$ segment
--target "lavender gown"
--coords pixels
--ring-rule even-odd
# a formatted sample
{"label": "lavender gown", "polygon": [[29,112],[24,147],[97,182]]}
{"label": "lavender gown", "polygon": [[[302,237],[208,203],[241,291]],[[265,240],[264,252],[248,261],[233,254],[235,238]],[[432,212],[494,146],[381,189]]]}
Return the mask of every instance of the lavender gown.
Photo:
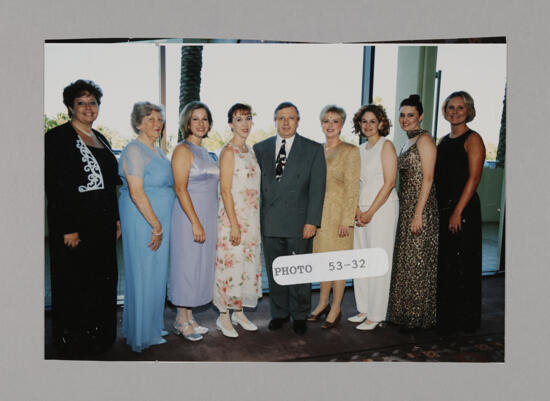
{"label": "lavender gown", "polygon": [[181,206],[177,196],[174,202],[172,212],[170,246],[170,273],[169,298],[174,305],[182,307],[193,307],[203,305],[212,301],[214,284],[214,271],[216,251],[217,220],[218,204],[217,196],[219,177],[219,168],[205,148],[184,141],[194,155],[194,159],[189,174],[187,189],[192,201],[196,213],[205,231],[206,241],[201,244],[194,241],[191,223]]}

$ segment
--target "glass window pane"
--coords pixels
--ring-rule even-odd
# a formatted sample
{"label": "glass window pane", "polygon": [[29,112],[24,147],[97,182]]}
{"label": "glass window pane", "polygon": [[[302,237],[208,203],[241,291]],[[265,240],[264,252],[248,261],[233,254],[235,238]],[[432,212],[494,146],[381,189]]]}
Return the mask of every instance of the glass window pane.
{"label": "glass window pane", "polygon": [[[254,108],[254,127],[251,137],[252,141],[275,134],[273,120],[273,110],[282,101],[292,101],[299,109],[301,118],[298,132],[307,137],[320,142],[324,142],[319,120],[319,113],[325,105],[334,103],[344,108],[348,116],[342,135],[345,140],[357,143],[357,137],[352,134],[352,115],[361,103],[362,45],[331,45],[211,44],[204,46],[201,89],[201,98],[212,110],[214,121],[212,131],[209,135],[212,139],[218,136],[222,141],[208,141],[209,150],[218,152],[222,146],[231,136],[227,121],[227,110],[236,102],[248,103]],[[177,120],[181,46],[169,45],[167,53],[167,75],[168,83],[167,94],[168,124],[172,126],[172,119]],[[170,138],[175,138],[176,126],[168,134]]]}

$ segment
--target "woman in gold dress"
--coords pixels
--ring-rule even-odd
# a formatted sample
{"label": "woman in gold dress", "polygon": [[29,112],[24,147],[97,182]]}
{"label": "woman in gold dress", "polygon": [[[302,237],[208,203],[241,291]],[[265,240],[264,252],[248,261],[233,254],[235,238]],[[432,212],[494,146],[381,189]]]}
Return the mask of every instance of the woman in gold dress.
{"label": "woman in gold dress", "polygon": [[[346,118],[345,110],[335,105],[327,105],[322,110],[320,114],[321,125],[326,138],[324,146],[327,169],[326,187],[321,226],[317,231],[313,245],[313,253],[353,249],[353,231],[355,215],[359,193],[360,158],[359,150],[356,146],[343,142],[339,137]],[[321,282],[320,299],[317,306],[309,317],[307,321],[318,321],[320,317],[326,315],[322,328],[332,328],[338,323],[341,317],[340,307],[345,287],[345,280]],[[332,306],[329,302],[329,295],[333,288],[333,299]]]}

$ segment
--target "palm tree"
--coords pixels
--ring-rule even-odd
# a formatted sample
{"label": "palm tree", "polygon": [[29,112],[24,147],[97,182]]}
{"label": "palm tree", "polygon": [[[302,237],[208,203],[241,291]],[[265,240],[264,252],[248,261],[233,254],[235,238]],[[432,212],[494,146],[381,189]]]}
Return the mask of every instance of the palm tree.
{"label": "palm tree", "polygon": [[[181,55],[181,73],[180,84],[179,107],[180,114],[186,104],[194,100],[200,100],[201,69],[202,67],[202,54],[203,46],[182,46]],[[180,130],[178,133],[178,142],[183,140],[183,134]]]}

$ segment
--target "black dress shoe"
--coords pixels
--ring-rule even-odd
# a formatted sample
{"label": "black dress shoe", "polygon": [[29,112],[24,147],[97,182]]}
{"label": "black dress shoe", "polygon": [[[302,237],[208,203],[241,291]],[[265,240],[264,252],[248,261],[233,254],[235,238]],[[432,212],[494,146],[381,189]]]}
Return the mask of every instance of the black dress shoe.
{"label": "black dress shoe", "polygon": [[275,318],[270,321],[268,327],[268,329],[273,331],[282,328],[283,324],[289,321],[289,317],[285,317],[287,318]]}
{"label": "black dress shoe", "polygon": [[302,335],[306,333],[307,329],[307,327],[306,320],[294,320],[293,327],[294,332],[299,335]]}
{"label": "black dress shoe", "polygon": [[327,306],[322,309],[319,313],[315,314],[310,314],[307,319],[309,321],[318,321],[322,316],[326,316],[330,312],[331,306],[329,303]]}
{"label": "black dress shoe", "polygon": [[329,322],[327,319],[322,325],[322,329],[328,329],[332,328],[336,326],[340,320],[342,315],[340,311],[337,316],[333,322]]}

